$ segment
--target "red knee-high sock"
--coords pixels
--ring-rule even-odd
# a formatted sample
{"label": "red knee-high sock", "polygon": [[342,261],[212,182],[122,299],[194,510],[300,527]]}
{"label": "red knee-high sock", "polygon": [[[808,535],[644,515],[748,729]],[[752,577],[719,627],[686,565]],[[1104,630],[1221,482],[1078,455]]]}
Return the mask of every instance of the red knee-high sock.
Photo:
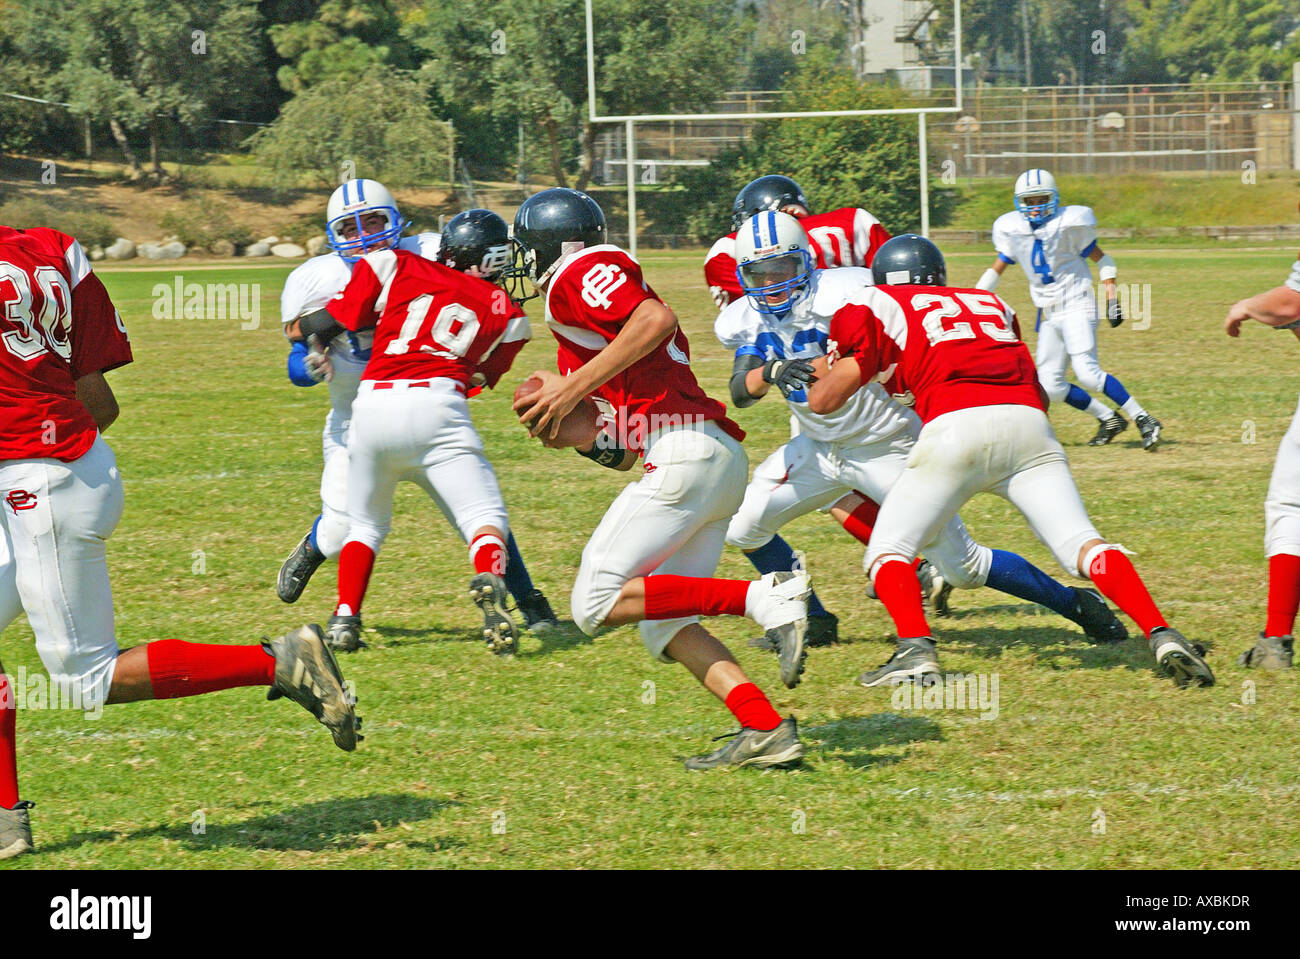
{"label": "red knee-high sock", "polygon": [[1265,636],[1283,636],[1292,634],[1300,602],[1300,556],[1289,554],[1277,554],[1269,557],[1269,584]]}
{"label": "red knee-high sock", "polygon": [[1167,622],[1158,609],[1137,572],[1127,557],[1119,549],[1107,549],[1097,554],[1090,563],[1088,571],[1091,579],[1101,592],[1130,616],[1148,638],[1154,629],[1167,626]]}
{"label": "red knee-high sock", "polygon": [[168,638],[147,645],[149,671],[155,699],[187,697],[229,688],[271,684],[274,680],[275,660],[261,645],[237,646],[192,643]]}
{"label": "red knee-high sock", "polygon": [[346,606],[348,611],[345,615],[359,615],[374,565],[376,555],[374,551],[360,541],[348,541],[343,547],[339,556],[338,583],[338,604],[335,610],[336,614]]}
{"label": "red knee-high sock", "polygon": [[744,683],[735,687],[726,697],[725,704],[743,727],[766,731],[773,729],[781,723],[781,718],[763,692],[754,683]]}
{"label": "red knee-high sock", "polygon": [[871,499],[865,499],[843,522],[843,528],[864,545],[868,544],[875,523],[879,513],[879,505]]}
{"label": "red knee-high sock", "polygon": [[499,576],[504,574],[507,562],[504,542],[494,534],[480,534],[473,538],[469,547],[471,559],[476,573],[492,573]]}
{"label": "red knee-high sock", "polygon": [[17,705],[14,693],[6,675],[0,672],[0,808],[11,809],[19,800],[17,781],[16,754],[16,709]]}
{"label": "red knee-high sock", "polygon": [[899,639],[929,637],[931,633],[923,611],[921,589],[914,565],[900,560],[892,560],[884,563],[879,567],[873,580],[876,592],[894,621]]}
{"label": "red knee-high sock", "polygon": [[688,616],[745,615],[747,592],[752,582],[747,580],[730,580],[672,575],[653,575],[645,578],[645,618],[649,620],[678,618]]}

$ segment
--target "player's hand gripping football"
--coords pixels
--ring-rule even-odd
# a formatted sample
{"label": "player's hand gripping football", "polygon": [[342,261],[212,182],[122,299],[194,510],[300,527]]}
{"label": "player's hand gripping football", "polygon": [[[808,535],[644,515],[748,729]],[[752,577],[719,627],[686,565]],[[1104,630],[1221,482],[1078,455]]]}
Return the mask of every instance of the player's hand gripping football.
{"label": "player's hand gripping football", "polygon": [[571,389],[572,385],[568,379],[554,372],[539,370],[533,372],[528,379],[541,380],[541,387],[531,394],[516,398],[512,407],[519,416],[519,422],[529,428],[529,435],[533,438],[544,435],[544,439],[554,439],[558,436],[561,423],[584,396]]}
{"label": "player's hand gripping football", "polygon": [[762,377],[765,382],[776,385],[784,397],[788,398],[794,393],[804,390],[817,380],[812,363],[802,359],[774,359],[769,361],[762,367]]}

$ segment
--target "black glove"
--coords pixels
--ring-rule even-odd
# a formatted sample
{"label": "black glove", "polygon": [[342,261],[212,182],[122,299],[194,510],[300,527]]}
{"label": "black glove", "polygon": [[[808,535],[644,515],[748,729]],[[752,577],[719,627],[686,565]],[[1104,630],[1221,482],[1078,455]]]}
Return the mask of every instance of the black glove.
{"label": "black glove", "polygon": [[1115,328],[1122,324],[1124,318],[1118,298],[1107,298],[1107,318],[1111,327]]}
{"label": "black glove", "polygon": [[791,394],[803,390],[816,381],[811,363],[801,359],[772,359],[762,366],[762,378],[764,382],[776,385],[784,397],[789,398]]}

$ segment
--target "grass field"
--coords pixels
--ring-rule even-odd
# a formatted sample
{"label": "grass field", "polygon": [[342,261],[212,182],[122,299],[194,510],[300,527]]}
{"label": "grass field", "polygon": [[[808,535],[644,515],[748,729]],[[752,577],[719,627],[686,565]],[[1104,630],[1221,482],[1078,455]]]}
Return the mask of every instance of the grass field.
{"label": "grass field", "polygon": [[[1123,282],[1150,284],[1151,327],[1101,330],[1101,360],[1167,427],[1159,452],[1142,452],[1134,429],[1108,448],[1088,448],[1094,421],[1065,407],[1051,413],[1096,524],[1126,546],[1171,622],[1209,647],[1217,687],[1182,691],[1155,674],[1143,640],[1096,649],[1070,623],[986,589],[954,594],[955,616],[935,623],[946,669],[999,677],[999,712],[896,709],[889,691],[858,688],[853,677],[890,655],[892,626],[881,605],[864,599],[860,547],[820,514],[791,525],[785,538],[808,553],[819,594],[841,620],[842,646],[811,651],[803,686],[788,692],[777,682],[775,657],[745,647],[753,625],[723,618],[709,623],[781,709],[798,715],[809,758],[797,771],[687,773],[680,764],[734,724],[682,668],[652,663],[631,626],[588,640],[567,624],[557,637],[526,639],[516,660],[493,659],[478,638],[479,615],[463,596],[471,572],[461,544],[420,491],[405,486],[366,604],[369,648],[342,661],[358,692],[367,740],[347,756],[298,708],[244,688],[189,700],[111,707],[95,722],[70,711],[20,711],[20,773],[40,855],[14,860],[14,868],[159,867],[1294,867],[1300,863],[1294,741],[1300,716],[1300,676],[1249,673],[1234,662],[1262,625],[1266,583],[1262,503],[1275,450],[1296,404],[1295,340],[1254,326],[1237,342],[1220,333],[1225,308],[1236,298],[1282,281],[1292,250],[1127,252],[1115,248]],[[102,271],[132,335],[137,362],[111,376],[123,413],[108,435],[127,484],[127,513],[109,548],[122,646],[168,637],[242,644],[330,614],[334,566],[323,567],[297,607],[284,607],[272,588],[279,563],[316,515],[324,392],[288,385],[276,303],[286,268],[181,267],[187,281],[261,284],[261,328],[242,331],[238,320],[155,319],[153,284],[173,284],[172,270]],[[508,409],[512,387],[555,355],[533,307],[535,338],[499,391],[471,403],[532,574],[567,620],[568,590],[588,533],[627,478],[529,442]],[[645,255],[647,278],[677,311],[692,340],[696,371],[709,393],[722,398],[731,359],[711,335],[712,314],[694,254]],[[980,496],[962,512],[975,537],[1063,574],[1003,501]],[[771,398],[739,414],[753,466],[788,436],[788,415]],[[7,671],[39,668],[25,621],[14,624],[0,645]],[[972,283],[992,257],[986,250],[951,256],[952,282]],[[1025,281],[1017,272],[998,291],[1030,317]],[[749,578],[753,572],[738,551],[727,550],[719,574]]]}

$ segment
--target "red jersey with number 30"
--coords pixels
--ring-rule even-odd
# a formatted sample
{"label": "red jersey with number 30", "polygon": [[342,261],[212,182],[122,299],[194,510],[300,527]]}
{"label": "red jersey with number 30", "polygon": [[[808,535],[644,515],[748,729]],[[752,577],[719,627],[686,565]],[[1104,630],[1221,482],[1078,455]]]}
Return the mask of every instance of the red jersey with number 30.
{"label": "red jersey with number 30", "polygon": [[0,460],[52,458],[70,462],[82,456],[93,443],[98,430],[88,411],[76,397],[75,381],[85,375],[111,370],[133,361],[127,333],[102,283],[93,273],[81,245],[71,236],[48,228],[18,230],[0,225]]}
{"label": "red jersey with number 30", "polygon": [[[824,269],[849,266],[870,267],[876,251],[891,236],[873,215],[861,208],[847,207],[801,218],[799,222],[808,235],[817,268]],[[706,256],[705,277],[715,301],[720,309],[744,295],[736,273],[737,264],[734,255],[735,232],[716,241]]]}
{"label": "red jersey with number 30", "polygon": [[350,331],[375,329],[372,353],[361,376],[363,380],[413,380],[441,377],[453,379],[467,389],[474,374],[480,374],[489,387],[495,386],[531,335],[526,316],[501,288],[481,278],[470,276],[400,248],[371,252],[355,264],[349,283],[326,307],[329,313]]}
{"label": "red jersey with number 30", "polygon": [[[638,306],[647,299],[659,299],[643,278],[639,264],[618,246],[598,245],[569,256],[550,281],[546,297],[546,321],[558,343],[558,370],[565,375],[590,361],[616,337]],[[600,386],[594,394],[604,414],[615,419],[618,434],[633,448],[641,449],[647,432],[673,425],[688,426],[697,421],[714,421],[736,440],[744,440],[744,431],[726,416],[726,407],[703,392],[690,366],[690,346],[685,334],[679,327],[648,354]]]}
{"label": "red jersey with number 30", "polygon": [[918,285],[881,285],[860,290],[860,303],[839,311],[832,320],[828,346],[834,357],[851,357],[859,364],[862,383],[878,380],[892,394],[913,394],[916,411],[925,423],[952,410],[982,406],[1008,404],[1024,405],[1047,411],[1032,356],[1020,338],[1019,324],[1013,310],[997,296],[987,291]]}

